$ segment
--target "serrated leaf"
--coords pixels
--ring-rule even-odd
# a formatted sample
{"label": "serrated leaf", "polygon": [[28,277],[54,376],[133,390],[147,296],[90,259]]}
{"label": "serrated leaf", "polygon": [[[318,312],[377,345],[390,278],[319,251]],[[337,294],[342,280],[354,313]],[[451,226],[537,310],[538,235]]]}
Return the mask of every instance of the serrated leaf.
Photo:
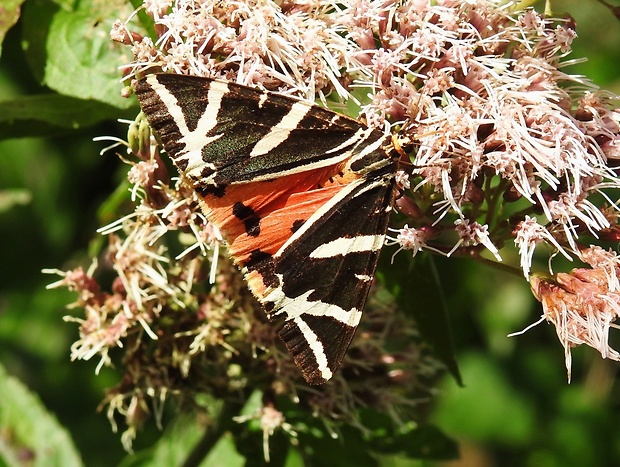
{"label": "serrated leaf", "polygon": [[62,94],[88,100],[92,99],[107,103],[120,108],[126,108],[130,103],[120,95],[119,73],[118,68],[123,62],[117,45],[112,42],[109,37],[111,22],[98,20],[89,13],[79,12],[70,12],[59,10],[55,15],[50,27],[48,43],[55,45],[48,48],[48,52],[44,84]]}
{"label": "serrated leaf", "polygon": [[71,97],[54,94],[41,94],[43,95],[25,96],[11,101],[0,101],[0,139],[12,138],[26,136],[37,136],[58,135],[59,128],[70,130],[80,129],[104,120],[114,119],[124,117],[130,117],[135,113],[131,110],[121,111],[115,107],[100,102],[83,100]]}
{"label": "serrated leaf", "polygon": [[7,32],[17,21],[20,15],[21,5],[24,0],[4,0],[1,6],[0,4],[0,57],[2,54],[2,43]]}
{"label": "serrated leaf", "polygon": [[53,465],[73,467],[83,465],[79,455],[69,435],[52,414],[48,412],[36,395],[32,393],[20,382],[15,378],[7,374],[4,368],[0,366],[0,435],[0,461],[4,461],[6,465],[23,465],[38,466],[48,466]]}
{"label": "serrated leaf", "polygon": [[458,384],[462,386],[462,381],[455,355],[449,318],[445,308],[442,289],[432,258],[428,255],[420,255],[414,259],[405,252],[395,255],[392,262],[392,257],[387,250],[381,256],[377,275],[381,281],[392,294],[403,311],[410,314],[416,321],[422,337],[431,347],[436,357],[445,364],[450,374],[454,377]]}
{"label": "serrated leaf", "polygon": [[118,1],[102,2],[86,1],[76,3],[78,9],[68,10],[51,3],[40,0],[33,0],[33,5],[27,4],[24,13],[24,47],[33,70],[42,83],[61,94],[85,100],[99,101],[118,108],[129,108],[133,102],[120,96],[121,87],[119,67],[131,59],[128,48],[112,42],[108,34],[115,18],[128,16],[130,10],[123,11],[122,7],[127,8],[127,3]]}

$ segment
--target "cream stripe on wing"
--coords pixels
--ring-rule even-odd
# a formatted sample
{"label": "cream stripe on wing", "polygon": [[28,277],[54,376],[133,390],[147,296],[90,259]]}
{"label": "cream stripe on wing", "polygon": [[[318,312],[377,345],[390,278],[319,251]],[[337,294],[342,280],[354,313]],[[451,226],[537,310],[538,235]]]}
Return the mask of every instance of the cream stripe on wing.
{"label": "cream stripe on wing", "polygon": [[349,238],[341,237],[326,243],[322,244],[309,254],[309,258],[331,258],[335,256],[358,252],[364,252],[377,251],[381,249],[383,244],[383,235],[362,235]]}
{"label": "cream stripe on wing", "polygon": [[360,128],[349,138],[338,146],[335,147],[325,152],[325,154],[338,153],[349,147],[354,147],[346,151],[347,156],[351,156],[351,149],[352,149],[361,142],[366,140],[370,134],[368,129]]}
{"label": "cream stripe on wing", "polygon": [[312,352],[318,366],[318,370],[323,378],[326,380],[330,380],[333,374],[328,365],[328,363],[324,348],[317,336],[307,324],[301,318],[297,318],[293,321],[298,327],[301,333],[305,339]]}
{"label": "cream stripe on wing", "polygon": [[276,288],[267,293],[261,300],[263,302],[270,302],[274,303],[276,311],[273,316],[284,314],[286,320],[301,318],[304,314],[312,316],[323,316],[332,318],[348,326],[354,327],[358,326],[363,312],[354,308],[350,310],[346,310],[336,305],[319,301],[311,301],[307,299],[315,290],[310,290],[299,296],[294,298],[289,298],[285,296],[281,288]]}
{"label": "cream stripe on wing", "polygon": [[297,128],[299,124],[312,108],[311,104],[303,102],[295,102],[288,113],[284,115],[280,121],[262,138],[258,141],[250,153],[250,157],[255,157],[265,155],[288,139],[291,131]]}
{"label": "cream stripe on wing", "polygon": [[198,121],[197,126],[192,132],[188,129],[183,111],[179,105],[175,96],[163,85],[158,81],[156,75],[150,75],[146,80],[163,103],[183,136],[178,141],[185,146],[181,154],[177,155],[177,159],[187,161],[185,172],[187,176],[196,178],[200,176],[204,167],[216,168],[211,164],[207,164],[202,158],[202,151],[205,146],[220,138],[222,134],[206,137],[207,133],[217,126],[217,120],[223,97],[229,92],[227,83],[219,81],[211,81],[209,87],[207,98],[208,105]]}

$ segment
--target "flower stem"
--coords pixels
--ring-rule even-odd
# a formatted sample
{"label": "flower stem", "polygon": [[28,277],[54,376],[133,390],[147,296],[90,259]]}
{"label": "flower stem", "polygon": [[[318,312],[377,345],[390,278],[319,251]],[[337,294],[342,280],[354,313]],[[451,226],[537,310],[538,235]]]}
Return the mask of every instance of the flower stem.
{"label": "flower stem", "polygon": [[462,256],[471,258],[483,264],[492,268],[506,272],[519,277],[523,279],[523,272],[521,269],[511,265],[490,259],[484,257],[477,252],[470,251],[469,254],[463,254]]}

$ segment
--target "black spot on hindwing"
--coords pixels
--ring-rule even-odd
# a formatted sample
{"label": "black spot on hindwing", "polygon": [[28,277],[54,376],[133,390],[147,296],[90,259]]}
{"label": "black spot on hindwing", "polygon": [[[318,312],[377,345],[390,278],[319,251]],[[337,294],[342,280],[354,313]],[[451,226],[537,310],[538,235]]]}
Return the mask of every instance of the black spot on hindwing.
{"label": "black spot on hindwing", "polygon": [[258,237],[260,234],[260,218],[251,207],[245,205],[241,202],[236,202],[233,207],[233,215],[243,222],[245,227],[246,232],[249,236]]}
{"label": "black spot on hindwing", "polygon": [[272,255],[258,249],[252,251],[248,260],[243,266],[249,271],[256,271],[261,275],[263,282],[266,287],[277,287],[281,285],[279,280],[275,273],[275,269]]}

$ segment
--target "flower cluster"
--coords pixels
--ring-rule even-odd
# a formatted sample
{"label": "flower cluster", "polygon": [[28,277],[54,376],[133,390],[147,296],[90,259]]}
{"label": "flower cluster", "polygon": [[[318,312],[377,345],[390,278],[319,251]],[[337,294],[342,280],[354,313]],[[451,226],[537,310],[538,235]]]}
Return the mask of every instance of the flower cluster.
{"label": "flower cluster", "polygon": [[333,6],[330,2],[298,2],[284,3],[258,0],[208,1],[182,0],[146,0],[143,8],[153,20],[158,34],[156,44],[150,38],[128,30],[127,26],[120,21],[116,22],[111,33],[112,39],[131,46],[135,59],[127,68],[127,78],[153,68],[169,72],[226,79],[248,85],[260,85],[267,89],[293,94],[313,100],[334,90],[343,98],[351,96],[343,84],[347,81],[345,71],[359,65],[350,49],[351,42],[346,38],[346,32],[332,20]]}
{"label": "flower cluster", "polygon": [[[620,184],[613,166],[619,156],[620,113],[615,107],[616,96],[598,90],[586,79],[563,72],[575,33],[571,20],[546,18],[533,10],[517,11],[512,3],[488,0],[457,1],[397,0],[304,1],[240,0],[145,0],[143,9],[152,20],[157,37],[149,38],[135,22],[116,21],[111,38],[131,47],[135,59],[124,69],[126,81],[153,71],[215,77],[293,95],[344,109],[332,96],[359,105],[353,115],[391,135],[391,149],[402,156],[398,183],[403,195],[395,202],[400,215],[388,241],[416,254],[425,250],[449,256],[466,255],[496,266],[503,260],[502,249],[515,245],[521,262],[511,269],[530,281],[535,296],[543,303],[543,318],[553,323],[567,352],[567,365],[570,371],[570,348],[583,342],[600,350],[604,357],[620,360],[620,355],[607,346],[607,331],[618,315],[618,261],[615,254],[588,244],[593,239],[619,239],[618,207],[611,194]],[[250,387],[248,369],[258,349],[269,349],[260,359],[271,362],[271,391],[305,397],[316,413],[339,415],[350,413],[348,406],[356,386],[339,378],[324,391],[302,391],[286,360],[234,268],[224,260],[209,264],[198,251],[216,257],[218,233],[201,215],[191,191],[179,183],[174,186],[150,139],[131,149],[140,159],[129,172],[139,203],[134,213],[106,230],[110,237],[109,262],[117,276],[110,293],[102,293],[90,273],[67,273],[61,283],[80,292],[79,305],[88,311],[81,325],[82,339],[74,348],[74,357],[107,356],[107,348],[124,344],[130,383],[117,391],[122,400],[136,388],[179,389],[171,375],[187,377],[196,366],[192,359],[202,358],[199,387]],[[384,350],[386,321],[380,313],[373,318],[382,323],[356,340],[359,352],[352,351],[342,371],[361,380],[370,367],[397,361]],[[549,278],[540,276],[533,259],[537,250],[587,263],[587,267]],[[179,250],[190,232],[193,243],[178,257],[160,242],[174,232]],[[393,402],[388,383],[376,386],[372,400]],[[163,374],[139,374],[147,358],[155,358]],[[405,352],[398,356],[413,366],[421,358]],[[156,350],[149,357],[140,345],[147,339]],[[200,293],[196,287],[210,276],[212,286]],[[372,306],[362,322],[373,321]],[[235,363],[244,372],[230,374]],[[385,371],[386,382],[396,374]],[[406,325],[398,332],[413,332]]]}

